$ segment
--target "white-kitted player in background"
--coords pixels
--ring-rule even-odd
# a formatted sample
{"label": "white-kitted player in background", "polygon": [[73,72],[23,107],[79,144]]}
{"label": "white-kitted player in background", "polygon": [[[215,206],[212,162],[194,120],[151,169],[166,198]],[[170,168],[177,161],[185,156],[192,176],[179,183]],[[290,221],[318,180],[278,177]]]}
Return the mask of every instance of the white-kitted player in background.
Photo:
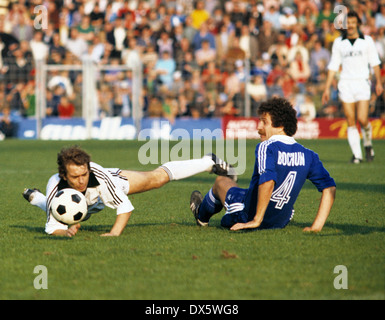
{"label": "white-kitted player in background", "polygon": [[334,41],[332,49],[331,59],[327,69],[329,69],[324,92],[322,98],[322,103],[326,105],[330,96],[330,87],[334,77],[341,67],[342,67],[338,84],[339,97],[342,102],[342,107],[348,123],[347,136],[349,144],[353,154],[352,163],[360,163],[363,159],[360,140],[360,135],[356,123],[357,120],[361,126],[366,159],[368,162],[373,161],[374,157],[374,152],[372,144],[372,128],[368,119],[369,111],[369,105],[371,94],[370,67],[373,69],[376,80],[375,90],[377,95],[381,95],[383,91],[383,86],[381,82],[380,66],[381,62],[373,40],[370,36],[362,34],[359,29],[360,19],[357,13],[353,11],[349,11],[347,15],[347,29],[343,30],[343,34]]}
{"label": "white-kitted player in background", "polygon": [[53,198],[61,189],[72,188],[84,194],[87,200],[88,212],[86,219],[92,214],[98,212],[107,206],[116,210],[117,215],[116,220],[109,233],[102,234],[105,236],[119,236],[123,231],[129,219],[134,208],[127,195],[143,192],[159,188],[172,180],[180,180],[202,172],[209,172],[221,175],[228,175],[235,178],[234,170],[230,165],[218,158],[214,154],[206,155],[200,159],[185,160],[168,162],[153,170],[145,172],[125,170],[115,168],[105,168],[91,161],[90,155],[78,146],[71,146],[60,151],[57,158],[58,172],[51,177],[48,182],[45,195],[37,189],[25,189],[23,193],[24,198],[47,213],[47,219],[45,227],[45,233],[73,237],[81,227],[79,223],[69,226],[60,222],[54,218],[49,209]]}

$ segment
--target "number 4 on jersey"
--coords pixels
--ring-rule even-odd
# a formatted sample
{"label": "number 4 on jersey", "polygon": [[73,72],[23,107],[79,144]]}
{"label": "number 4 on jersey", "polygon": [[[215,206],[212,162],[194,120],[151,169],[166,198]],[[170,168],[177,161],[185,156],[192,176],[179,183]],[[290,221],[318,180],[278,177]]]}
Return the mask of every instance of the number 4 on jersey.
{"label": "number 4 on jersey", "polygon": [[287,176],[286,178],[280,186],[273,193],[270,200],[277,203],[275,207],[275,208],[280,209],[282,209],[284,205],[288,203],[290,200],[290,194],[294,185],[297,173],[298,172],[292,171],[290,171]]}

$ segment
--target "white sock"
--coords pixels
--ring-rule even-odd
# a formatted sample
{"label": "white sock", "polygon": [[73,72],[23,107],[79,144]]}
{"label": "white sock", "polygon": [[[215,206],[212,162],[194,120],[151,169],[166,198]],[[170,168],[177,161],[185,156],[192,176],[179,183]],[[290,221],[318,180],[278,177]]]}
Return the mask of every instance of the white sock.
{"label": "white sock", "polygon": [[33,193],[33,197],[31,201],[30,202],[31,204],[40,208],[46,212],[46,202],[47,200],[45,195],[38,191],[36,191]]}
{"label": "white sock", "polygon": [[360,142],[360,136],[357,127],[348,127],[347,130],[348,144],[349,142],[350,147],[355,158],[363,160],[362,159],[362,152]]}
{"label": "white sock", "polygon": [[214,162],[210,156],[204,156],[203,158],[199,159],[186,160],[178,161],[174,161],[168,162],[159,167],[163,168],[168,174],[170,179],[171,180],[178,180],[182,179],[207,171],[207,172],[211,171],[213,164],[214,166]]}
{"label": "white sock", "polygon": [[361,128],[363,139],[363,141],[364,147],[371,146],[372,146],[372,127],[370,122],[369,122],[366,128],[362,127]]}

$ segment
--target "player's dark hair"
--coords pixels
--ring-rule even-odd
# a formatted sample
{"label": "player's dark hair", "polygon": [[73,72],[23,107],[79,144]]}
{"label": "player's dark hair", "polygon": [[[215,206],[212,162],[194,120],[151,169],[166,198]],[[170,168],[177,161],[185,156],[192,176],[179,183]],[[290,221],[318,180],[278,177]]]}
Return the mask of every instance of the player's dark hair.
{"label": "player's dark hair", "polygon": [[83,150],[78,146],[72,146],[70,147],[66,147],[61,149],[57,156],[57,160],[59,176],[62,178],[66,177],[67,172],[66,167],[67,164],[74,164],[79,166],[82,165],[87,164],[89,170],[90,168],[90,162],[91,158],[89,154]]}
{"label": "player's dark hair", "polygon": [[348,18],[355,17],[357,20],[358,25],[360,26],[362,22],[358,14],[356,14],[358,13],[352,10],[349,10],[348,14],[347,15]]}
{"label": "player's dark hair", "polygon": [[289,101],[283,98],[273,98],[266,101],[261,104],[258,110],[258,114],[261,115],[267,113],[270,115],[272,122],[272,126],[276,128],[281,126],[284,128],[284,132],[289,136],[293,136],[297,130],[297,121],[296,112],[294,108]]}

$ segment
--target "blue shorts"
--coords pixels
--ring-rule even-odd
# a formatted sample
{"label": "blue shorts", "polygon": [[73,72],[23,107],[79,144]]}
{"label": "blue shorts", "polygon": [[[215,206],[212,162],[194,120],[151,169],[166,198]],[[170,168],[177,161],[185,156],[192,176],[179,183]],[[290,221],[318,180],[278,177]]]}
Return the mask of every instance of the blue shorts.
{"label": "blue shorts", "polygon": [[[237,187],[233,187],[228,190],[226,195],[225,204],[226,212],[221,221],[221,226],[227,228],[231,228],[234,224],[239,223],[245,223],[250,221],[255,217],[255,212],[251,217],[245,208],[245,200],[248,189],[244,189]],[[279,216],[272,216],[268,217],[265,213],[265,217],[261,224],[257,229],[265,229],[284,228],[290,221],[294,214],[294,209],[288,219],[281,220],[283,219]]]}
{"label": "blue shorts", "polygon": [[248,216],[246,212],[244,212],[244,200],[248,189],[244,189],[237,187],[231,187],[227,192],[224,207],[225,205],[226,212],[221,221],[221,226],[227,228],[231,228],[234,224],[239,223],[244,223],[248,222]]}

